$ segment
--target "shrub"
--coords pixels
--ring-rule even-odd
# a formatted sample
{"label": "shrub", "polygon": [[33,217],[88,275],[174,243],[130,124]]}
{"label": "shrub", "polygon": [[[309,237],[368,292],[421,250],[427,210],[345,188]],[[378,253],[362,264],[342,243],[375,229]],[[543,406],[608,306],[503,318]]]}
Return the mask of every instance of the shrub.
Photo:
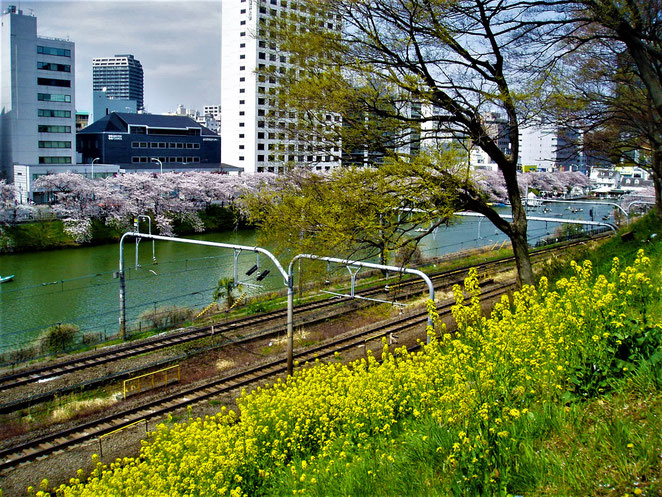
{"label": "shrub", "polygon": [[64,352],[72,348],[80,329],[77,325],[71,324],[58,324],[48,328],[42,332],[41,336],[42,352],[53,354]]}

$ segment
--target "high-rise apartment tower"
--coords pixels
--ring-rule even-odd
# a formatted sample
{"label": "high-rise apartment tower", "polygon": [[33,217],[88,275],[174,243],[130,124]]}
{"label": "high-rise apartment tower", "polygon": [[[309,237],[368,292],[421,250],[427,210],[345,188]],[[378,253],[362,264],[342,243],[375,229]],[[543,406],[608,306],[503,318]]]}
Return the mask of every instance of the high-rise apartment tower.
{"label": "high-rise apartment tower", "polygon": [[138,111],[144,110],[143,73],[142,64],[132,55],[129,54],[125,55],[116,55],[113,57],[93,59],[93,92],[103,91],[108,98],[124,100],[132,100],[136,102],[136,107]]}
{"label": "high-rise apartment tower", "polygon": [[[298,8],[298,2],[283,0],[224,0],[222,4],[222,58],[221,107],[223,111],[221,125],[222,143],[222,163],[243,167],[246,173],[265,172],[280,172],[286,164],[304,165],[317,170],[327,170],[340,164],[339,155],[340,148],[335,146],[334,154],[321,152],[297,139],[287,126],[290,116],[283,116],[281,109],[275,123],[269,123],[275,118],[271,112],[274,108],[273,102],[277,78],[257,73],[261,70],[271,70],[273,74],[281,73],[290,68],[286,53],[279,51],[274,41],[263,35],[259,27],[289,11]],[[328,29],[340,29],[334,21],[328,21]]]}
{"label": "high-rise apartment tower", "polygon": [[74,43],[67,40],[37,37],[37,17],[25,14],[14,6],[9,6],[0,17],[0,177],[13,181],[13,165],[66,165],[75,163],[75,126]]}

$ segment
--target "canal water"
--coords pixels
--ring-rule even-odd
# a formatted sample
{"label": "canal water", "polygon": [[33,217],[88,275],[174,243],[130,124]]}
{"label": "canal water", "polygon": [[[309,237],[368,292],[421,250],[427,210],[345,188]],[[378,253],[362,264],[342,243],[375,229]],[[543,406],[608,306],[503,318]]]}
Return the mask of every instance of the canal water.
{"label": "canal water", "polygon": [[[21,254],[7,254],[0,256],[0,275],[15,274],[14,281],[0,285],[0,353],[23,346],[38,337],[43,329],[58,323],[75,323],[86,333],[99,333],[111,336],[117,333],[119,318],[119,281],[113,274],[118,270],[119,243],[107,245]],[[139,268],[135,267],[135,245],[133,241],[125,243],[125,264],[127,268],[127,321],[133,324],[142,312],[170,305],[186,306],[200,309],[212,302],[212,295],[219,277],[233,277],[233,250],[169,242],[155,242],[156,264],[152,262],[152,242],[144,240],[140,243]],[[457,218],[455,222],[426,237],[420,246],[423,257],[432,257],[481,246],[499,247],[507,238],[484,218]],[[575,205],[572,213],[566,204],[549,204],[529,211],[531,216],[539,216],[589,220],[592,208],[594,221],[612,220],[613,207],[603,205]],[[255,245],[255,233],[251,231],[231,231],[190,236],[197,239],[250,246]],[[260,269],[269,269],[270,273],[261,283],[261,288],[245,287],[250,296],[285,288],[283,280],[266,256],[261,256]],[[529,240],[531,244],[554,234],[557,227],[554,223],[529,221]],[[242,252],[238,258],[239,278],[254,283],[257,272],[250,277],[243,275],[257,261],[254,253]],[[281,259],[281,263],[286,269],[288,261]]]}

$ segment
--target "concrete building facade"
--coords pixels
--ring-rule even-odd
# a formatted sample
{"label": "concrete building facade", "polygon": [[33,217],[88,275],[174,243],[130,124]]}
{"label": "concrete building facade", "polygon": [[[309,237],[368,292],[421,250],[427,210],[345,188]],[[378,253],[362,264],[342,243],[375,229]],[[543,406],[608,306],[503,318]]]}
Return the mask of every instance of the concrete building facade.
{"label": "concrete building facade", "polygon": [[37,17],[25,14],[14,6],[9,6],[0,18],[0,177],[13,181],[13,165],[18,164],[64,166],[75,163],[75,44],[67,40],[42,37],[37,36]]}
{"label": "concrete building facade", "polygon": [[[328,170],[341,164],[339,146],[325,153],[298,139],[295,132],[287,130],[293,119],[291,115],[280,115],[274,120],[272,113],[277,77],[264,75],[264,71],[272,71],[275,75],[291,68],[286,54],[280,51],[275,43],[264,35],[261,26],[266,25],[270,20],[291,12],[298,8],[298,3],[285,0],[229,0],[222,3],[222,59],[221,106],[223,113],[221,128],[224,144],[222,150],[222,162],[244,168],[246,173],[281,172],[287,163],[310,167],[316,170]],[[330,29],[341,29],[335,19],[326,19],[326,26]],[[296,12],[304,17],[309,14]],[[329,116],[336,122],[337,116]]]}

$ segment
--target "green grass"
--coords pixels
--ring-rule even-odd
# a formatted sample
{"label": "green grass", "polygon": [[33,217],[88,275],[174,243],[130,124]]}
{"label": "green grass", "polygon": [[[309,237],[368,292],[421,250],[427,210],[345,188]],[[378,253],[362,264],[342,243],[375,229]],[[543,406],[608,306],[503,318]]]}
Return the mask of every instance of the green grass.
{"label": "green grass", "polygon": [[[599,242],[597,246],[590,243],[586,245],[574,248],[558,256],[553,256],[544,267],[538,270],[538,274],[546,276],[551,281],[572,275],[568,263],[571,259],[578,261],[587,259],[592,261],[595,272],[605,274],[609,272],[614,257],[628,261],[634,260],[637,251],[642,247],[645,251],[647,256],[654,260],[662,260],[662,225],[652,212],[627,226],[620,229],[616,235],[605,241]],[[627,232],[632,234],[631,239],[622,240]]]}
{"label": "green grass", "polygon": [[[590,495],[595,496],[662,496],[662,352],[658,343],[650,358],[615,381],[613,390],[606,394],[584,400],[574,398],[565,403],[539,403],[525,416],[501,428],[509,432],[513,441],[499,457],[502,462],[497,466],[508,472],[508,487],[489,495],[560,496]],[[379,496],[410,495],[414,496],[483,495],[481,482],[471,480],[486,475],[480,471],[481,454],[467,454],[466,464],[450,464],[446,457],[458,439],[458,432],[429,419],[421,419],[386,438],[377,436],[362,443],[335,447],[336,454],[343,454],[330,462],[326,459],[316,468],[306,461],[307,468],[293,472],[291,467],[284,468],[275,479],[281,484],[270,490],[269,495],[294,495],[306,474],[327,474],[316,482],[310,495],[325,496]],[[566,259],[591,260],[596,273],[609,273],[614,257],[619,257],[622,265],[632,261],[641,247],[651,259],[652,277],[659,286],[662,282],[662,234],[650,237],[662,228],[654,217],[647,216],[591,250],[583,247],[544,270],[553,279],[570,276]],[[662,304],[658,301],[650,304],[646,311],[649,322],[662,323]],[[620,234],[632,231],[632,237],[621,238]]]}

